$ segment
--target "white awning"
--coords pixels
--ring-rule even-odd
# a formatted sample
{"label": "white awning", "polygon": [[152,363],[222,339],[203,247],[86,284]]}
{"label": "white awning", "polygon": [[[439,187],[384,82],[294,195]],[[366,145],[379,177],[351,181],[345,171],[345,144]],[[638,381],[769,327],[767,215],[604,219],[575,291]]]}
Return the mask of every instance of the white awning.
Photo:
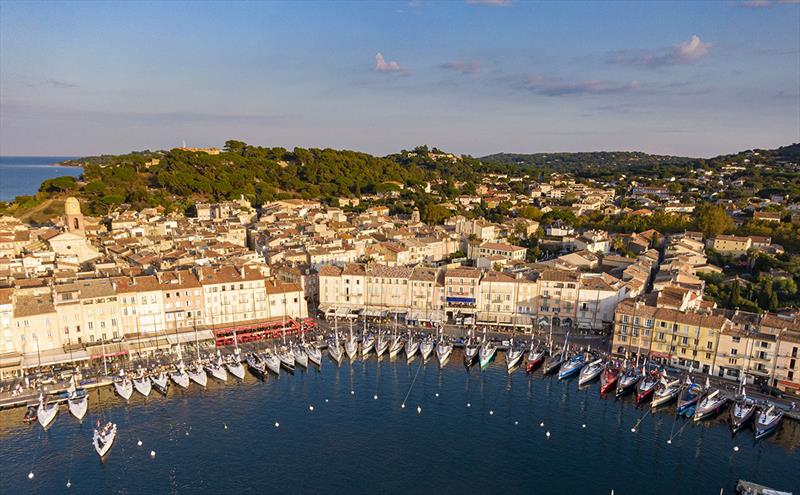
{"label": "white awning", "polygon": [[167,334],[167,339],[170,345],[183,344],[189,342],[212,340],[214,339],[214,333],[210,330],[200,330],[196,332],[187,332],[176,334]]}

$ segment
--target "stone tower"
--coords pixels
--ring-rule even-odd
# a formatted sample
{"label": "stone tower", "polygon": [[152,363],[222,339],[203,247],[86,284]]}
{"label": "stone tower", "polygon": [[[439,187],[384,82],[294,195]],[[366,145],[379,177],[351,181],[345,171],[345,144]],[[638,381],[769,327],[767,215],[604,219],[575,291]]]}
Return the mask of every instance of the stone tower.
{"label": "stone tower", "polygon": [[73,197],[68,197],[65,203],[65,223],[68,232],[83,236],[85,232],[84,218],[81,212],[79,201]]}

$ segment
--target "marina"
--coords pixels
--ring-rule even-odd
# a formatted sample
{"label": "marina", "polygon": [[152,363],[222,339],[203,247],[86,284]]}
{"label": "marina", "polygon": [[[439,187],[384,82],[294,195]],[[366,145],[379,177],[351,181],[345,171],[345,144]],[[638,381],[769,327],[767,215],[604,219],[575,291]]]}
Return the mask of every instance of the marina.
{"label": "marina", "polygon": [[[386,459],[421,478],[425,466],[466,462],[484,467],[470,475],[471,483],[451,478],[441,490],[468,490],[487,482],[479,476],[516,466],[518,489],[535,479],[540,487],[555,489],[566,482],[541,478],[551,471],[569,473],[566,485],[587,486],[589,473],[597,473],[595,449],[609,453],[603,462],[613,476],[601,477],[604,493],[645,493],[654,486],[666,486],[674,481],[654,460],[686,473],[682,493],[733,492],[737,476],[780,488],[797,486],[796,474],[778,468],[799,460],[800,426],[795,420],[775,422],[776,408],[756,409],[770,435],[758,441],[746,424],[733,435],[727,413],[710,415],[701,422],[676,414],[677,403],[637,405],[636,395],[600,394],[600,380],[577,385],[583,368],[597,374],[598,358],[577,366],[579,352],[561,364],[578,368],[565,377],[512,367],[510,373],[506,356],[525,361],[514,349],[536,347],[526,343],[481,342],[478,355],[487,343],[492,356],[486,366],[465,367],[465,344],[442,339],[456,357],[443,362],[422,359],[422,355],[377,358],[375,352],[342,361],[341,341],[350,337],[331,340],[327,352],[338,349],[339,360],[330,355],[317,364],[289,370],[269,346],[263,352],[244,353],[248,371],[242,380],[208,380],[202,387],[196,376],[187,387],[169,386],[165,394],[134,394],[126,401],[115,389],[129,378],[118,375],[85,388],[89,404],[86,422],[46,412],[47,429],[22,422],[23,408],[0,411],[0,440],[12,446],[14,458],[32,460],[0,467],[0,491],[10,488],[12,493],[32,493],[89,479],[109,489],[138,493],[179,483],[206,493],[237,490],[236,475],[222,480],[210,475],[215,456],[230,456],[237,445],[258,437],[268,459],[293,445],[316,445],[301,452],[308,461],[325,458],[325,445],[335,440],[351,459],[332,461],[382,466]],[[485,452],[449,448],[464,429],[493,440]],[[332,479],[305,479],[305,490],[342,492],[354,482],[342,474]],[[396,479],[389,482],[390,491],[429,492],[431,484],[415,482],[403,488]],[[205,370],[213,378],[217,365],[241,354],[209,355]],[[556,453],[570,444],[577,451],[569,468],[558,463]],[[284,464],[278,478],[303,475]],[[187,466],[181,459],[187,454],[203,469]],[[148,483],[135,473],[152,472],[157,475]],[[724,393],[718,390],[698,401],[713,400]],[[265,359],[273,361],[274,370],[269,374]],[[390,447],[401,439],[404,448]],[[58,398],[48,406],[58,410]],[[203,441],[202,450],[190,447]],[[425,449],[432,442],[442,447]],[[510,442],[520,448],[505,448]]]}

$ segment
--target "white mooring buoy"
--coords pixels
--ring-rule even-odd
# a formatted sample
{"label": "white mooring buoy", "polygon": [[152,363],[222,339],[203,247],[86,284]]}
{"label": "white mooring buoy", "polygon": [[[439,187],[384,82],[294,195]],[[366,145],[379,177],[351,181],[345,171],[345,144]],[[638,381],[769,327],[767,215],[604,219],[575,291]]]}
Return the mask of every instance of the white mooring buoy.
{"label": "white mooring buoy", "polygon": [[142,441],[140,440],[137,441],[137,446],[141,446],[140,447],[142,446]]}
{"label": "white mooring buoy", "polygon": [[155,451],[151,450],[150,455],[151,458],[155,458],[156,454]]}
{"label": "white mooring buoy", "polygon": [[28,479],[32,479],[34,478],[34,474],[31,470],[28,475]]}

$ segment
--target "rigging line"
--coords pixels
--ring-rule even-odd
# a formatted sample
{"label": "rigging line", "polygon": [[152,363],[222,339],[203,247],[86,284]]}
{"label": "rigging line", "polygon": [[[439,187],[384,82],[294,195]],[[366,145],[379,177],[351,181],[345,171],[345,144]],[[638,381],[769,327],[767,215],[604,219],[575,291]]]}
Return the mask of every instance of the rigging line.
{"label": "rigging line", "polygon": [[411,383],[409,387],[409,389],[402,403],[402,407],[405,407],[406,402],[410,394],[416,380],[423,363],[420,359],[420,363],[414,376],[414,378]]}

